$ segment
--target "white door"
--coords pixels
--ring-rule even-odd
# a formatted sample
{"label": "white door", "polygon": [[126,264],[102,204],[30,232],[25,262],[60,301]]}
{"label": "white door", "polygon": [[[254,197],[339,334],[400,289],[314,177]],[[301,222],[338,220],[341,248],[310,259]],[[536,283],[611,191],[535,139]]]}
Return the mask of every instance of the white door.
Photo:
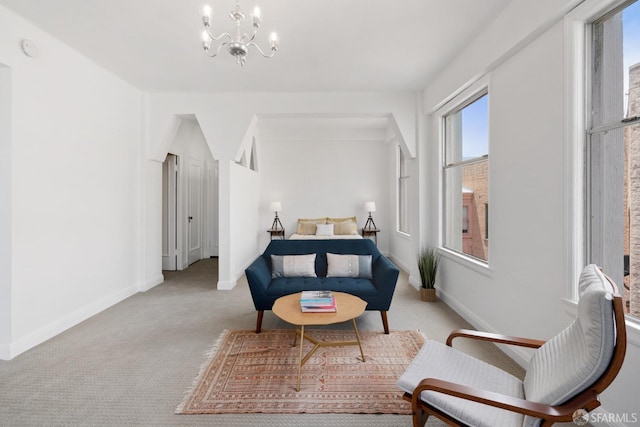
{"label": "white door", "polygon": [[178,157],[169,153],[163,164],[162,177],[162,224],[163,228],[162,237],[162,269],[173,271],[177,270],[177,165]]}
{"label": "white door", "polygon": [[188,172],[188,193],[187,214],[188,258],[189,265],[201,259],[202,257],[202,161],[198,159],[189,159]]}

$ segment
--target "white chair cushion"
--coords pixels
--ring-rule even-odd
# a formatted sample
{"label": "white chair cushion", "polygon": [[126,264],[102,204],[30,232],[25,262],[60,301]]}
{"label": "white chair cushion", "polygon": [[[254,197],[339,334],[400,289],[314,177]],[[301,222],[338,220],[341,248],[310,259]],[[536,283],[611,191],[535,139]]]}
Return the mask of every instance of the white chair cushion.
{"label": "white chair cushion", "polygon": [[[608,366],[613,353],[615,336],[615,325],[613,317],[612,288],[595,264],[584,267],[579,280],[579,290],[578,317],[572,324],[537,350],[532,357],[524,381],[524,389],[527,400],[553,405],[561,404],[590,385],[602,375]],[[539,426],[540,419],[526,417],[524,426]]]}
{"label": "white chair cushion", "polygon": [[[512,396],[522,398],[524,395],[522,382],[517,378],[502,370],[453,348],[432,340],[428,340],[421,349],[407,369],[397,382],[398,387],[404,391],[412,394],[414,389],[423,378],[435,378]],[[521,426],[523,422],[523,415],[435,392],[422,392],[421,399],[434,407],[467,424],[479,427],[506,427]]]}

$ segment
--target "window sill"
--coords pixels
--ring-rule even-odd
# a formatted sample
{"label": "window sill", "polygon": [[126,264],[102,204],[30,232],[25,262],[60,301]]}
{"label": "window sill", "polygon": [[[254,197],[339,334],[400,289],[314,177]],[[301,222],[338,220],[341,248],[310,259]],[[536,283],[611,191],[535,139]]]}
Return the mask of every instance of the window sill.
{"label": "window sill", "polygon": [[489,267],[488,263],[481,261],[471,257],[465,256],[464,254],[446,248],[440,247],[439,250],[442,256],[458,264],[491,278],[493,277],[494,273],[493,269]]}
{"label": "window sill", "polygon": [[411,235],[407,233],[402,231],[396,230],[395,235],[398,237],[402,238],[406,240],[410,240],[411,239]]}

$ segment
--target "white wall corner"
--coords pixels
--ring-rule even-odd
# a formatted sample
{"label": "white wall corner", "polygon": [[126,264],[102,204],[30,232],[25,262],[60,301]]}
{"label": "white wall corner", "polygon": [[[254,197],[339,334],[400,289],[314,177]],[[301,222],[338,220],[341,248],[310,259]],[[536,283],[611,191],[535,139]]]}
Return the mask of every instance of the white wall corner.
{"label": "white wall corner", "polygon": [[409,135],[405,135],[406,132],[402,132],[394,114],[390,114],[389,119],[389,126],[392,130],[396,137],[397,142],[402,146],[404,152],[408,153],[410,158],[415,158],[417,153],[416,144],[415,132],[413,132]]}
{"label": "white wall corner", "polygon": [[257,115],[254,114],[251,119],[251,120],[246,129],[245,133],[243,137],[240,145],[233,159],[235,162],[239,162],[244,154],[248,155],[247,156],[247,164],[251,163],[250,162],[250,156],[253,144],[254,137],[256,132],[256,127],[258,119]]}
{"label": "white wall corner", "polygon": [[236,286],[237,282],[237,280],[219,280],[217,283],[217,289],[220,290],[231,290]]}
{"label": "white wall corner", "polygon": [[176,136],[181,123],[182,119],[175,115],[169,119],[169,121],[166,126],[160,142],[155,147],[151,141],[149,148],[149,159],[157,161],[161,163],[163,162]]}
{"label": "white wall corner", "polygon": [[143,283],[140,284],[139,289],[140,292],[145,292],[164,282],[164,277],[161,273],[157,275],[148,279]]}

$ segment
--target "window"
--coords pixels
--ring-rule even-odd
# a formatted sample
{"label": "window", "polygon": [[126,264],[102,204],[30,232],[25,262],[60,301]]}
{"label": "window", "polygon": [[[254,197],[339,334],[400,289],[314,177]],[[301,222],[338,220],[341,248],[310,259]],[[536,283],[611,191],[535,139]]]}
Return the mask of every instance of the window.
{"label": "window", "polygon": [[409,234],[408,223],[409,225],[408,216],[408,182],[409,176],[407,164],[405,156],[400,145],[398,147],[398,162],[397,169],[398,183],[397,190],[398,194],[397,203],[398,231]]}
{"label": "window", "polygon": [[589,194],[587,203],[588,221],[588,260],[597,264],[620,286],[620,290],[624,295],[627,313],[640,318],[640,2],[628,2],[606,14],[591,25],[591,63],[589,63],[591,88],[589,111],[590,115],[587,145],[588,157],[587,171]]}
{"label": "window", "polygon": [[463,101],[443,116],[444,134],[443,197],[444,247],[484,261],[488,261],[488,239],[487,230],[489,182],[488,177],[488,134],[488,94],[486,89]]}

